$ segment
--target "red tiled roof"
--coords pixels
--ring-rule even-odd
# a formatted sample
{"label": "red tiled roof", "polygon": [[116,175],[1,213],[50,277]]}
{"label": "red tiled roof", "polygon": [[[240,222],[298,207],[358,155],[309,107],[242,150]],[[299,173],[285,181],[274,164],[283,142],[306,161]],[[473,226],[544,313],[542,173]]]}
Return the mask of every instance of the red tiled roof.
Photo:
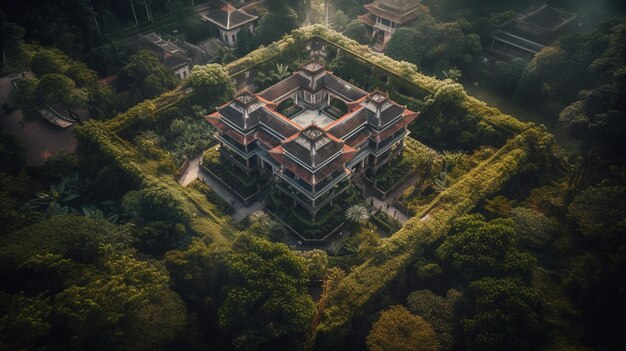
{"label": "red tiled roof", "polygon": [[360,21],[367,25],[371,27],[373,27],[375,24],[376,23],[374,18],[372,18],[372,14],[370,13],[365,13],[367,14],[357,16]]}
{"label": "red tiled roof", "polygon": [[345,166],[345,164],[355,156],[358,151],[355,149],[347,145],[343,145],[342,150],[342,154],[323,166],[312,172],[301,166],[285,154],[285,150],[282,145],[276,147],[268,152],[278,163],[295,174],[300,178],[310,184],[313,185],[325,179],[328,175]]}
{"label": "red tiled roof", "polygon": [[413,4],[405,4],[402,9],[398,8],[398,9],[388,6],[385,0],[378,0],[364,6],[369,12],[377,16],[385,18],[399,24],[403,24],[413,20],[419,16],[420,12],[424,12],[428,10],[424,6],[420,6],[415,0]]}
{"label": "red tiled roof", "polygon": [[255,134],[247,135],[243,135],[232,129],[228,127],[226,127],[223,131],[223,133],[235,140],[242,145],[246,145],[256,140]]}
{"label": "red tiled roof", "polygon": [[352,156],[344,155],[336,158],[332,161],[313,173],[307,170],[282,153],[270,153],[272,157],[286,169],[290,170],[302,180],[311,185],[314,185],[322,181],[337,170],[343,169],[347,171],[344,166],[345,164]]}
{"label": "red tiled roof", "polygon": [[368,139],[371,134],[372,133],[367,130],[363,130],[348,138],[345,143],[354,148],[355,147],[360,144],[367,139]]}
{"label": "red tiled roof", "polygon": [[256,138],[263,143],[271,148],[275,148],[275,147],[279,146],[281,141],[271,135],[263,130],[260,130],[256,132]]}
{"label": "red tiled roof", "polygon": [[405,127],[420,114],[411,111],[406,108],[403,116],[400,120],[387,128],[381,132],[377,133],[373,133],[370,137],[371,139],[377,141],[375,142],[380,142],[386,139],[401,129]]}

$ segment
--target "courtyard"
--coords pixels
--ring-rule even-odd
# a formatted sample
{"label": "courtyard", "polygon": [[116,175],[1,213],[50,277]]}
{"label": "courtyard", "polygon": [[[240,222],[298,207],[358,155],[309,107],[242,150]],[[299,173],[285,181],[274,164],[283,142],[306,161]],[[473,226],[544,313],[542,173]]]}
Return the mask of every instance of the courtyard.
{"label": "courtyard", "polygon": [[291,120],[301,126],[306,127],[313,124],[323,128],[335,120],[325,112],[321,110],[309,109],[304,109],[303,111],[294,116]]}

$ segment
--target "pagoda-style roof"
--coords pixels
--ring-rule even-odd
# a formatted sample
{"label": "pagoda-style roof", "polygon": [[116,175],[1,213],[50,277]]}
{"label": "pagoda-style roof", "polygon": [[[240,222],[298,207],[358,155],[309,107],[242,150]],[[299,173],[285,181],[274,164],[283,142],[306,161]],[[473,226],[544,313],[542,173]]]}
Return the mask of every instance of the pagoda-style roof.
{"label": "pagoda-style roof", "polygon": [[225,2],[225,3],[213,11],[200,15],[203,19],[212,23],[225,30],[229,30],[237,28],[258,19],[258,16],[252,15],[241,9],[237,8],[231,4]]}
{"label": "pagoda-style roof", "polygon": [[423,9],[418,0],[377,0],[364,6],[369,12],[375,15],[389,20],[399,24],[403,24],[411,21],[418,17]]}
{"label": "pagoda-style roof", "polygon": [[576,14],[547,5],[543,5],[539,7],[532,8],[521,14],[502,24],[492,33],[492,37],[497,40],[531,53],[536,53],[544,47],[549,45],[559,36],[565,32],[577,30],[581,27],[583,23]]}
{"label": "pagoda-style roof", "polygon": [[154,32],[151,32],[139,35],[140,45],[149,49],[154,52],[158,53],[159,58],[165,67],[171,70],[175,70],[179,68],[190,64],[192,61],[187,55],[185,51],[177,45],[171,41],[163,39],[161,36]]}
{"label": "pagoda-style roof", "polygon": [[360,104],[365,108],[363,111],[367,117],[368,123],[378,129],[384,127],[401,116],[405,112],[405,108],[401,106],[389,99],[388,95],[380,91],[377,90],[368,95],[368,97]]}
{"label": "pagoda-style roof", "polygon": [[346,173],[345,164],[356,154],[357,150],[345,144],[340,140],[315,125],[312,125],[285,141],[279,146],[269,151],[269,154],[286,169],[287,169],[309,184],[314,185],[339,170]]}
{"label": "pagoda-style roof", "polygon": [[311,169],[314,169],[320,165],[333,158],[343,150],[343,142],[328,133],[314,124],[301,131],[282,143],[282,147],[286,153],[307,166]]}
{"label": "pagoda-style roof", "polygon": [[357,100],[367,95],[367,92],[334,75],[324,68],[324,64],[318,61],[309,61],[301,66],[300,70],[289,77],[266,89],[258,93],[259,96],[267,100],[272,101],[301,88],[313,93],[325,88],[349,101]]}
{"label": "pagoda-style roof", "polygon": [[[392,101],[386,93],[378,90],[368,93],[326,71],[322,62],[311,61],[304,64],[298,72],[258,94],[247,91],[239,92],[231,102],[219,107],[216,112],[205,118],[224,135],[241,145],[248,145],[255,142],[267,151],[267,155],[275,160],[280,166],[279,171],[288,170],[299,179],[312,185],[318,184],[329,176],[349,173],[345,165],[361,151],[369,145],[368,140],[379,143],[396,134],[419,115]],[[319,86],[347,102],[349,112],[322,128],[314,123],[307,126],[300,125],[277,111],[277,102],[299,88],[309,92],[312,86],[317,90]]]}

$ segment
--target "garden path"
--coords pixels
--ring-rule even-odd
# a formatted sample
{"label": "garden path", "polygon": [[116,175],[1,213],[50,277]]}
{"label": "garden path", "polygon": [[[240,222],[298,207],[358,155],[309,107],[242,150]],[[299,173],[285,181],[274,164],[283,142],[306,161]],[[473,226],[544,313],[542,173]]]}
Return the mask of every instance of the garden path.
{"label": "garden path", "polygon": [[372,210],[374,213],[376,209],[380,209],[403,224],[408,221],[409,217],[401,212],[392,205],[392,198],[385,200],[380,200],[377,198],[372,196],[368,199],[368,203],[373,204],[373,208]]}
{"label": "garden path", "polygon": [[232,205],[234,209],[234,212],[231,216],[235,222],[239,222],[245,218],[250,214],[256,211],[262,210],[264,206],[259,200],[246,207],[239,199],[232,195],[229,191],[207,174],[200,167],[200,162],[202,157],[202,153],[189,161],[189,164],[184,174],[180,178],[178,183],[185,187],[195,180],[199,178],[221,197]]}
{"label": "garden path", "polygon": [[393,205],[393,200],[397,198],[408,188],[413,185],[417,182],[419,178],[419,174],[415,173],[408,178],[405,182],[397,187],[392,193],[387,196],[386,200],[381,200],[377,198],[372,196],[368,200],[367,198],[368,203],[373,203],[373,209],[381,208],[386,213],[397,220],[402,224],[403,224],[411,218],[403,213],[395,207]]}

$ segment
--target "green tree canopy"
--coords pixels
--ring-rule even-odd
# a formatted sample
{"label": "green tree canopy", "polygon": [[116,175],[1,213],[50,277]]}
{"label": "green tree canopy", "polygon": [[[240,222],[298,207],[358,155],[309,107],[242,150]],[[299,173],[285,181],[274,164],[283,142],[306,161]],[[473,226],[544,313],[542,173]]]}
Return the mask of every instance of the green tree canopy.
{"label": "green tree canopy", "polygon": [[346,30],[344,31],[344,35],[356,41],[360,44],[364,45],[369,43],[368,33],[367,28],[360,20],[356,19],[350,22],[346,27]]}
{"label": "green tree canopy", "polygon": [[237,238],[233,245],[233,251],[227,259],[227,267],[229,275],[229,282],[225,288],[226,298],[218,310],[220,328],[234,334],[234,344],[237,349],[250,350],[270,346],[274,349],[298,349],[309,341],[311,323],[316,307],[307,292],[308,273],[306,264],[302,258],[293,253],[283,244],[276,244],[245,234]]}
{"label": "green tree canopy", "polygon": [[55,73],[50,73],[41,77],[34,92],[35,101],[37,101],[39,105],[52,105],[50,106],[60,105],[66,108],[70,112],[70,116],[73,116],[72,109],[85,106],[89,98],[88,92],[86,89],[76,87],[76,83],[71,79],[64,75]]}
{"label": "green tree canopy", "polygon": [[1,238],[0,255],[0,266],[6,269],[14,269],[27,260],[36,255],[57,254],[77,262],[94,262],[99,256],[99,249],[101,245],[109,244],[122,247],[129,245],[132,239],[128,228],[116,226],[102,219],[97,220],[82,216],[69,215],[67,216],[56,216],[30,226]]}
{"label": "green tree canopy", "polygon": [[407,298],[407,304],[409,311],[420,316],[430,324],[435,332],[441,346],[441,350],[452,350],[454,347],[453,325],[454,321],[454,304],[457,298],[454,293],[448,293],[452,298],[448,298],[437,295],[429,290],[419,290],[411,293]]}
{"label": "green tree canopy", "polygon": [[255,34],[259,43],[265,45],[269,44],[281,38],[285,34],[298,27],[297,20],[297,16],[288,6],[279,6],[276,11],[270,11],[263,16],[260,21]]}
{"label": "green tree canopy", "polygon": [[161,64],[157,55],[150,51],[146,50],[141,50],[128,58],[128,63],[120,70],[119,75],[121,82],[128,85],[136,96],[141,100],[151,98],[164,92],[169,89],[172,89],[175,85],[175,76],[170,72]]}
{"label": "green tree canopy", "polygon": [[536,260],[529,254],[520,252],[516,246],[513,222],[509,219],[497,219],[487,222],[482,215],[478,214],[471,215],[464,215],[455,220],[450,234],[437,250],[437,256],[468,281],[474,280],[484,276],[490,276],[501,277],[511,275],[528,278],[532,272]]}
{"label": "green tree canopy", "polygon": [[156,264],[138,260],[125,255],[112,255],[104,258],[98,265],[101,271],[87,277],[86,283],[69,286],[55,297],[55,315],[59,322],[68,329],[72,336],[70,343],[80,349],[107,350],[113,349],[146,350],[161,349],[180,332],[185,324],[185,306],[178,295],[168,288],[169,276],[163,267]]}
{"label": "green tree canopy", "polygon": [[5,68],[6,71],[14,72],[18,72],[27,70],[29,66],[30,60],[32,54],[24,41],[24,35],[26,34],[26,30],[22,27],[14,23],[6,21],[4,14],[0,14],[0,42],[3,49]]}
{"label": "green tree canopy", "polygon": [[484,278],[470,283],[469,288],[470,312],[461,320],[467,349],[484,351],[493,350],[536,350],[541,343],[542,337],[542,324],[540,314],[540,295],[538,291],[525,285],[520,280],[509,278],[504,279]]}
{"label": "green tree canopy", "polygon": [[373,351],[434,351],[439,350],[439,344],[437,340],[436,335],[429,323],[425,321],[422,317],[411,314],[406,308],[400,305],[396,305],[389,308],[381,313],[379,319],[374,323],[366,340],[368,350]]}
{"label": "green tree canopy", "polygon": [[189,85],[194,88],[193,96],[193,101],[198,104],[207,107],[213,107],[231,98],[235,94],[235,89],[231,79],[221,65],[215,64],[209,64],[202,66],[195,66],[192,70],[189,80]]}
{"label": "green tree canopy", "polygon": [[555,220],[540,213],[524,207],[518,207],[511,210],[511,217],[514,223],[514,228],[520,243],[526,247],[533,248],[544,248],[554,240],[558,230],[558,225]]}
{"label": "green tree canopy", "polygon": [[49,49],[41,49],[32,57],[31,64],[31,71],[37,76],[42,76],[47,74],[56,73],[61,74],[65,72],[70,64],[69,59],[65,54],[55,49],[47,48]]}
{"label": "green tree canopy", "polygon": [[421,33],[414,29],[410,28],[400,28],[395,31],[388,43],[385,50],[386,55],[396,60],[409,62],[421,67],[421,61],[426,49],[424,46],[424,41]]}

